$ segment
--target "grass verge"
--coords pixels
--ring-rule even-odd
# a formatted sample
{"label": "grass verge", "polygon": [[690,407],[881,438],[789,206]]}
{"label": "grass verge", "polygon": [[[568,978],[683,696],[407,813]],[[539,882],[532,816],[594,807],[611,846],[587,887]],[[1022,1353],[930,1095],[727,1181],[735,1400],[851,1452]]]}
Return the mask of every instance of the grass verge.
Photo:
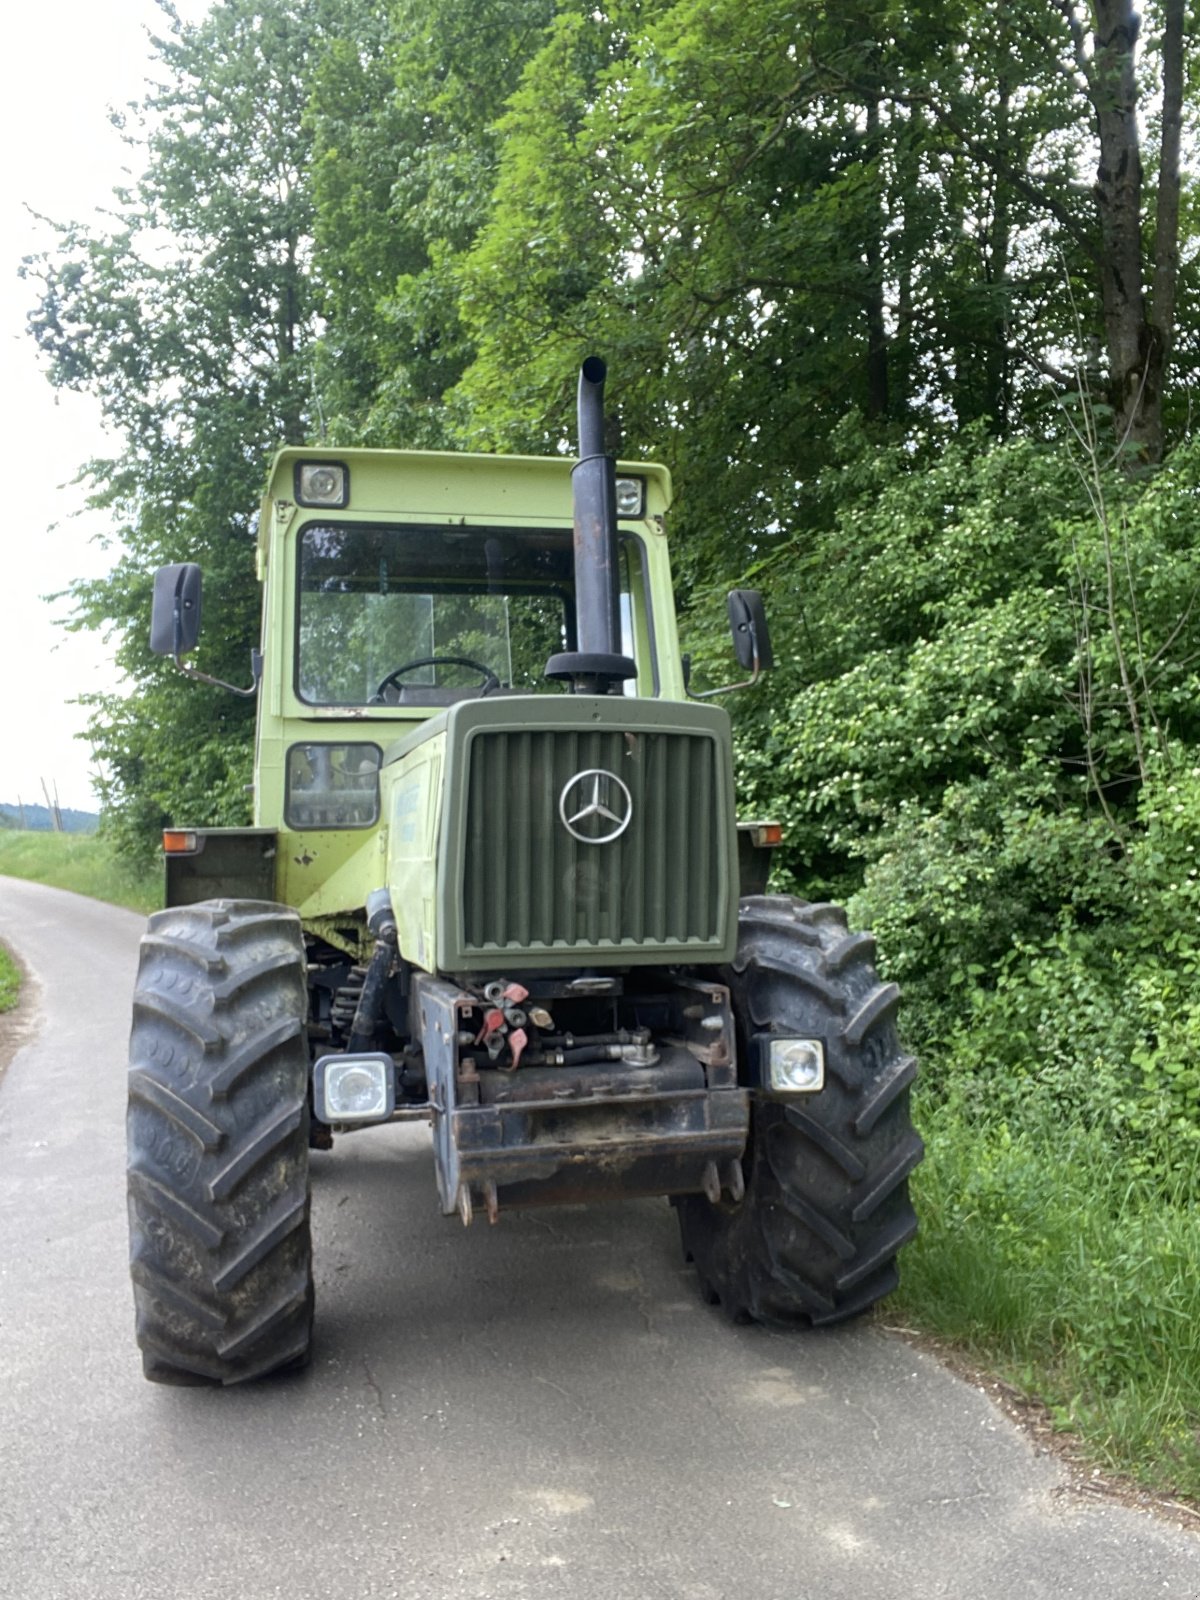
{"label": "grass verge", "polygon": [[116,857],[108,843],[99,835],[7,830],[0,830],[0,874],[41,882],[146,913],[159,908],[162,903],[161,867],[136,871]]}
{"label": "grass verge", "polygon": [[20,990],[20,972],[7,950],[0,943],[0,1014],[13,1010],[18,1002]]}
{"label": "grass verge", "polygon": [[923,1329],[951,1341],[974,1360],[1046,1405],[1057,1427],[1075,1434],[1092,1460],[1149,1488],[1194,1500],[1200,1498],[1200,1157],[1196,1149],[1144,1152],[1137,1165],[1117,1157],[1111,1137],[1102,1131],[1067,1125],[1034,1106],[1025,1125],[973,1117],[955,1099],[917,1109],[929,1156],[914,1180],[922,1232],[905,1256],[904,1283],[889,1308]]}

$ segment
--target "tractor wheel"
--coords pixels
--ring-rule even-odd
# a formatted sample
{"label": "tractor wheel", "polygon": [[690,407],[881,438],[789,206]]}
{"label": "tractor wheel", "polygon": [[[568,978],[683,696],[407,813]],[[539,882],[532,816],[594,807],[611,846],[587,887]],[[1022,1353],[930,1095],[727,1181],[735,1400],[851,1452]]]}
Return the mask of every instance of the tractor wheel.
{"label": "tractor wheel", "polygon": [[287,908],[256,901],[217,900],[154,914],[142,942],[131,1032],[128,1119],[128,1195],[137,1336],[148,1380],[176,1384],[233,1384],[308,1361],[313,1303],[309,1207],[305,956],[299,919]]}
{"label": "tractor wheel", "polygon": [[734,963],[721,974],[731,991],[741,1061],[749,1061],[753,1035],[772,1034],[824,1040],[825,1082],[821,1090],[776,1100],[754,1090],[743,1198],[714,1205],[702,1196],[682,1196],[677,1203],[685,1255],[695,1263],[705,1300],[719,1302],[733,1318],[786,1327],[829,1325],[864,1312],[898,1284],[896,1253],[917,1231],[906,1180],[923,1155],[923,1144],[910,1125],[908,1100],[917,1064],[899,1050],[894,1020],[899,994],[895,984],[881,984],[871,963],[874,947],[870,934],[850,934],[841,908],[758,895],[741,901],[739,943]]}

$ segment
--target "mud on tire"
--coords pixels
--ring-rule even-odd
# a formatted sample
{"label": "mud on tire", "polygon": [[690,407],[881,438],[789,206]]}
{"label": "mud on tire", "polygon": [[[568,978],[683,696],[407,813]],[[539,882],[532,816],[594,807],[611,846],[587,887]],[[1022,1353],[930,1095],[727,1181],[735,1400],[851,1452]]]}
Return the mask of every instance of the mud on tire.
{"label": "mud on tire", "polygon": [[137,1335],[147,1379],[169,1383],[237,1383],[308,1360],[313,1302],[309,1213],[305,962],[300,923],[294,912],[263,902],[220,900],[156,913],[142,941],[131,1034],[127,1129],[130,1238]]}
{"label": "mud on tire", "polygon": [[849,932],[840,907],[759,895],[741,901],[738,951],[732,965],[721,973],[732,994],[741,1060],[747,1061],[752,1035],[766,1033],[824,1039],[825,1089],[784,1104],[753,1094],[743,1200],[714,1205],[702,1196],[687,1196],[676,1201],[685,1253],[695,1263],[703,1296],[735,1317],[780,1326],[817,1326],[841,1321],[867,1309],[897,1285],[896,1253],[917,1231],[906,1180],[923,1155],[923,1144],[911,1126],[908,1101],[917,1064],[899,1049],[894,1020],[899,994],[895,984],[881,984],[872,965],[874,945],[870,934]]}

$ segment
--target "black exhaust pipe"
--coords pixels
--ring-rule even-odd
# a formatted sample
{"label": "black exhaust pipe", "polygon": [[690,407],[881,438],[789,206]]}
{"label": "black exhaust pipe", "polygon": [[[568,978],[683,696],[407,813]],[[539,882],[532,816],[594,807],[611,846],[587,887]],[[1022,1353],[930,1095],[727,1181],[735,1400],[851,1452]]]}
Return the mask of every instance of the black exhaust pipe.
{"label": "black exhaust pipe", "polygon": [[606,367],[600,358],[592,355],[585,360],[579,374],[577,410],[578,420],[579,460],[572,473],[578,638],[580,653],[615,653],[620,638],[618,614],[615,463],[604,449],[604,390]]}
{"label": "black exhaust pipe", "polygon": [[618,690],[623,681],[636,675],[636,663],[619,652],[620,634],[615,460],[605,453],[603,400],[606,365],[599,356],[589,356],[581,366],[578,390],[579,460],[572,473],[574,558],[577,650],[551,656],[546,668],[547,677],[572,680],[575,693],[607,694]]}

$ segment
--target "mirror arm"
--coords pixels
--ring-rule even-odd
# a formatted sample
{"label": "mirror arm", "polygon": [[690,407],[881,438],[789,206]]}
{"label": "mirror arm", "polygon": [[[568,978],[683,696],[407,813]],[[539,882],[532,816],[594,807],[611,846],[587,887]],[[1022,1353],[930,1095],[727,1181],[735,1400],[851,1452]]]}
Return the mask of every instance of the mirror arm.
{"label": "mirror arm", "polygon": [[[174,665],[184,675],[194,680],[224,689],[242,697],[252,697],[257,694],[261,677],[261,656],[254,664],[254,680],[249,688],[241,688],[184,664],[177,651],[173,656]],[[178,612],[176,625],[178,631]]]}
{"label": "mirror arm", "polygon": [[752,660],[752,675],[747,679],[740,682],[722,686],[706,691],[692,691],[685,680],[685,691],[689,699],[700,700],[754,686],[758,683],[762,673],[756,631],[751,623],[750,632],[753,653]]}

